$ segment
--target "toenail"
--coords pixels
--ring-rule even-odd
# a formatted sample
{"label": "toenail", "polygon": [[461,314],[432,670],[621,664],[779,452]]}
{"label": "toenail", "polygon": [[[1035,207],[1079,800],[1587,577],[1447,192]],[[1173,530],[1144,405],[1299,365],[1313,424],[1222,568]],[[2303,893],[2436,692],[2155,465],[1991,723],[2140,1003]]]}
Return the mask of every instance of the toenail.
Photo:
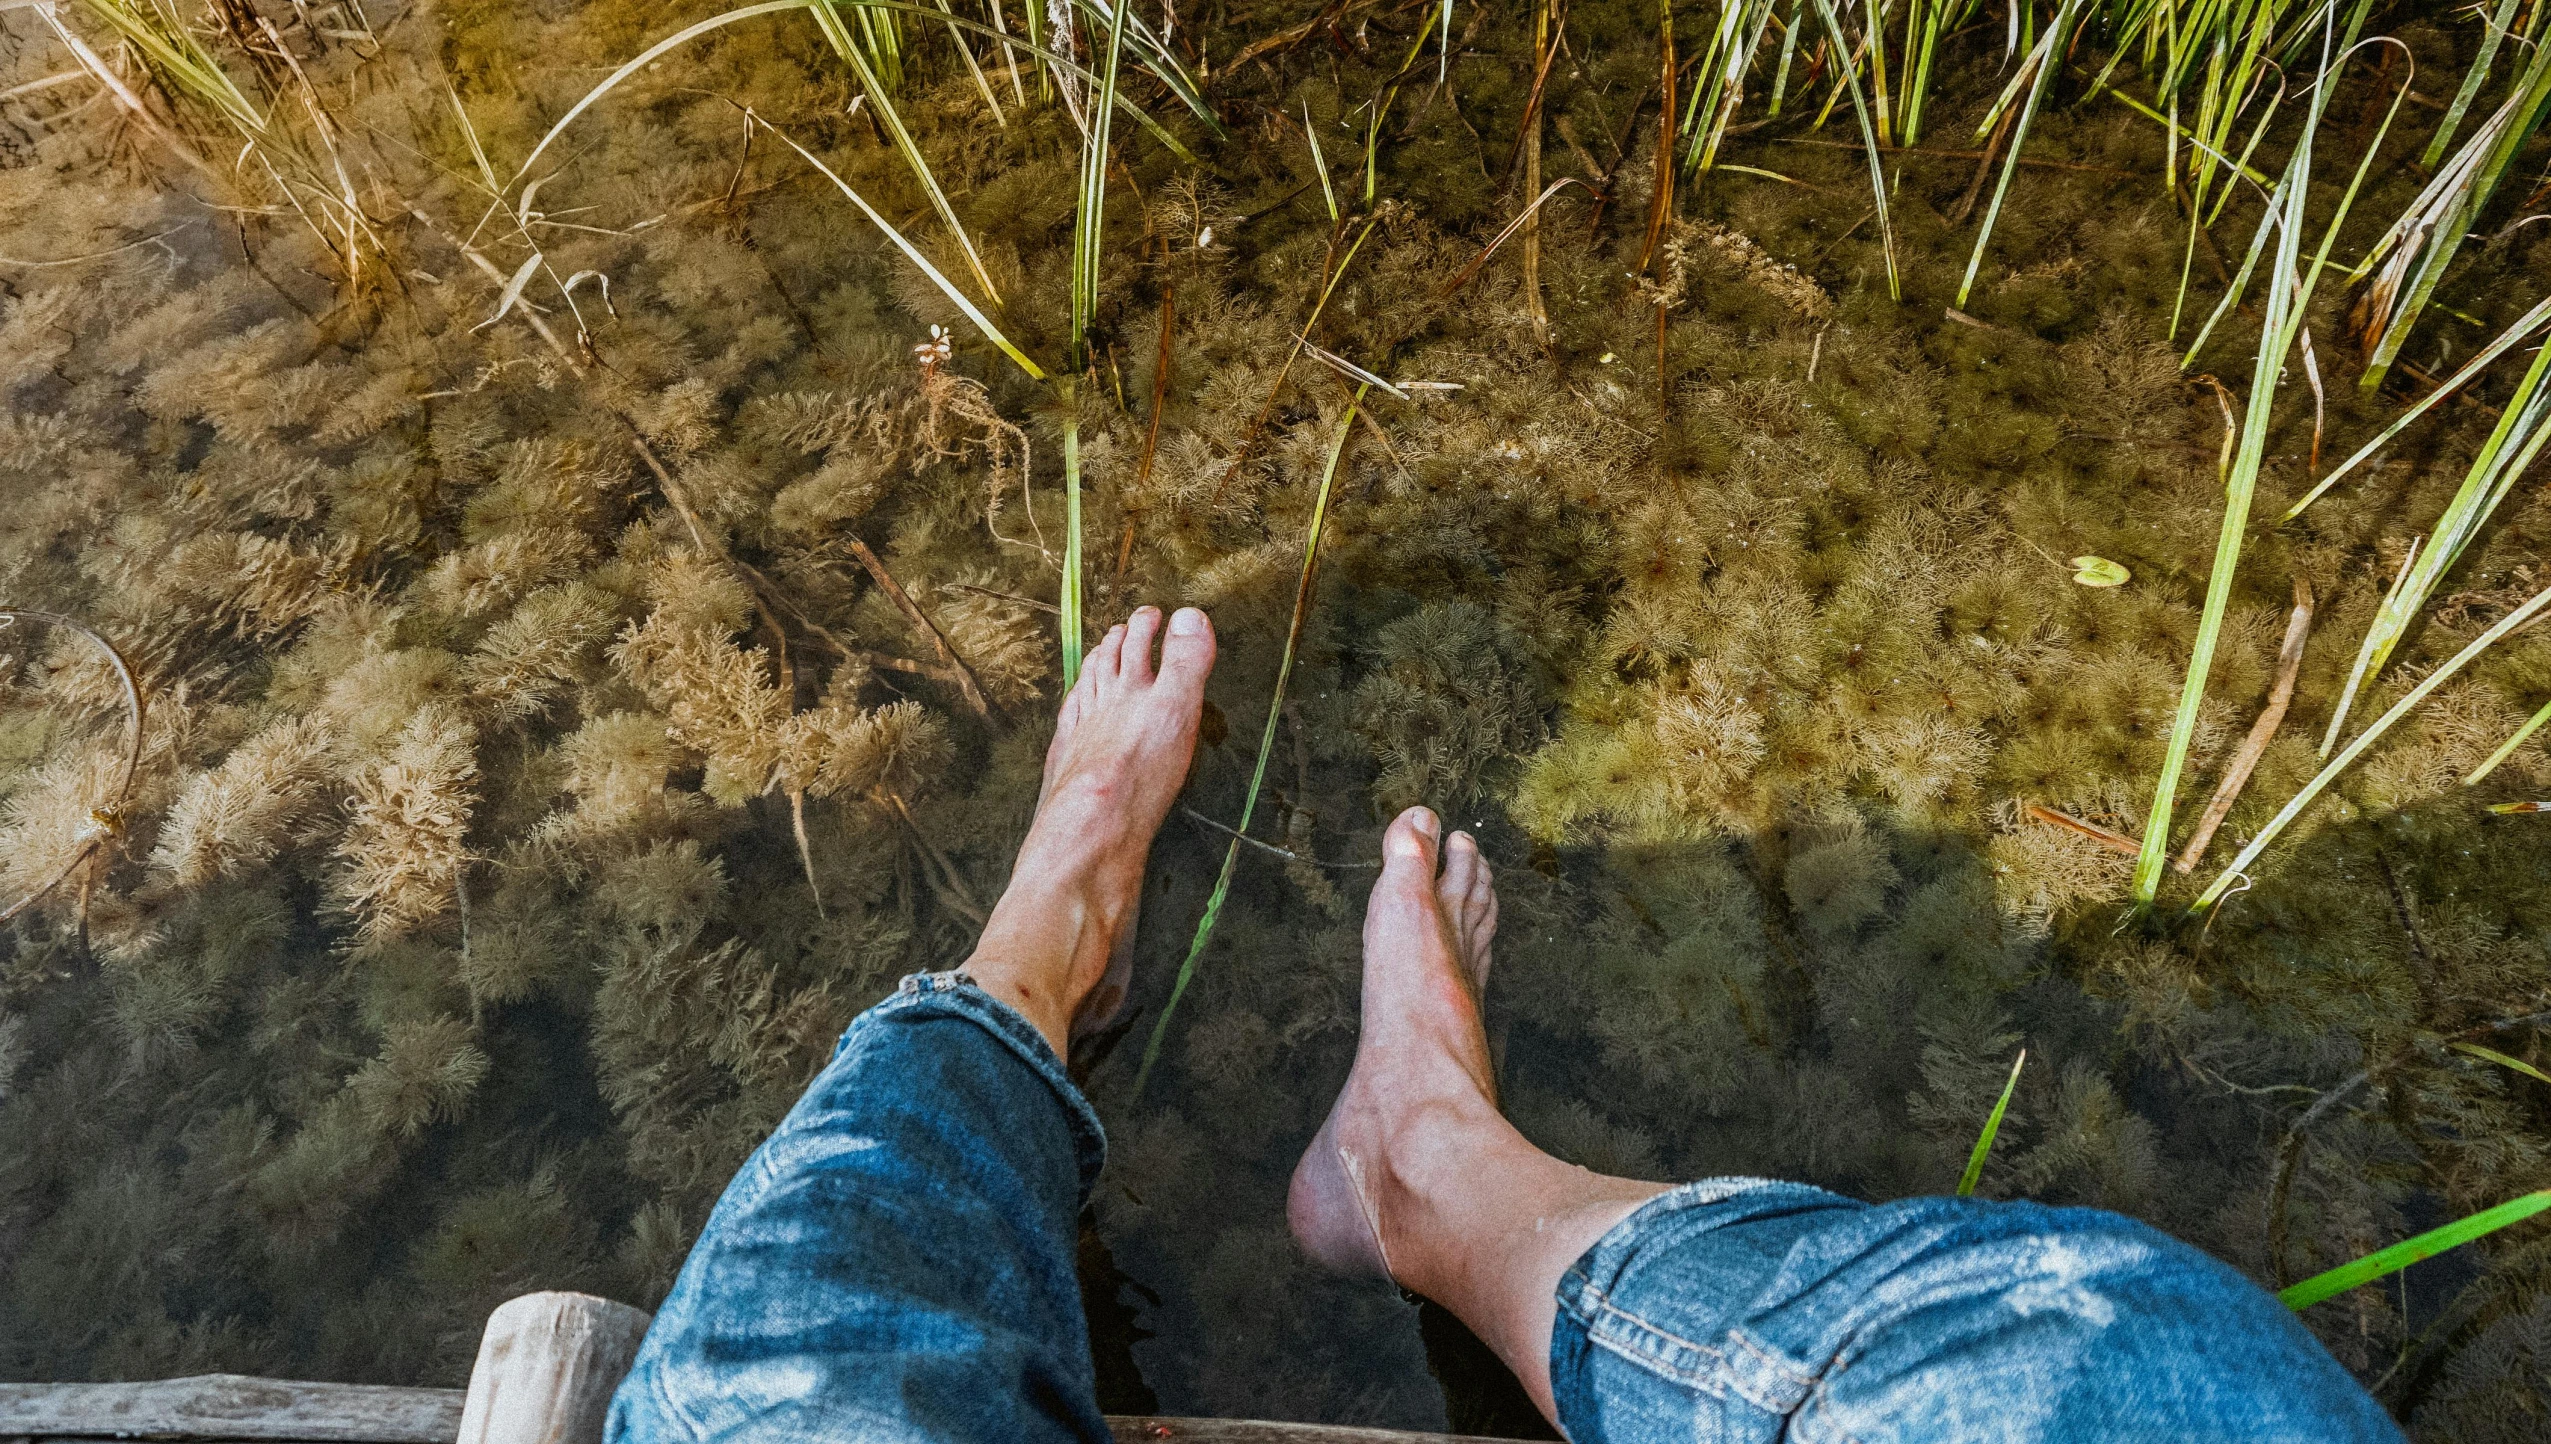
{"label": "toenail", "polygon": [[1181,607],[1170,618],[1169,630],[1174,635],[1193,635],[1206,630],[1206,615],[1200,610],[1192,607]]}
{"label": "toenail", "polygon": [[1441,823],[1437,816],[1429,809],[1420,807],[1411,809],[1413,815],[1412,822],[1416,829],[1431,840],[1437,838],[1441,831]]}

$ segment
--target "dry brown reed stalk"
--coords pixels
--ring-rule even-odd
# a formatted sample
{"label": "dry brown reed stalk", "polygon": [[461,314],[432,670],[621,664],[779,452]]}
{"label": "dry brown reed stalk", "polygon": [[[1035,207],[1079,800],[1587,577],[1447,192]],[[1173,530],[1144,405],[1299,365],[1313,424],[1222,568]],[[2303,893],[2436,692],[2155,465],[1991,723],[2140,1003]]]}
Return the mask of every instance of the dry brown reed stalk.
{"label": "dry brown reed stalk", "polygon": [[2135,839],[2042,804],[2031,803],[2025,806],[2024,813],[2032,819],[2068,831],[2092,841],[2107,849],[2129,856],[2138,855],[2142,844]]}
{"label": "dry brown reed stalk", "polygon": [[2172,867],[2180,874],[2191,873],[2227,816],[2279,728],[2293,697],[2316,603],[2308,582],[2298,574],[2293,581],[2294,601],[2279,656],[2278,669],[2267,701],[2225,772],[2198,823]]}
{"label": "dry brown reed stalk", "polygon": [[[1659,0],[1660,84],[1662,96],[1653,188],[1647,227],[1636,271],[1646,271],[1654,260],[1667,222],[1671,217],[1674,201],[1674,168],[1672,157],[1676,118],[1677,67],[1671,15],[1671,0]],[[1607,175],[1603,189],[1608,192],[1611,188]],[[1598,200],[1597,217],[1599,221],[1602,204]],[[1626,144],[1621,153],[1626,158]]]}
{"label": "dry brown reed stalk", "polygon": [[[1150,416],[1132,490],[1137,497],[1144,492],[1154,468],[1173,351],[1175,315],[1175,286],[1164,284],[1159,339]],[[1129,565],[1141,516],[1139,506],[1129,507],[1109,588],[1111,598],[1121,591]]]}
{"label": "dry brown reed stalk", "polygon": [[[128,714],[129,738],[119,779],[112,797],[90,811],[88,823],[74,851],[54,876],[0,912],[0,924],[9,921],[52,892],[90,860],[107,840],[123,833],[122,811],[138,767],[143,745],[145,701],[133,673],[119,650],[102,633],[67,615],[34,609],[0,609],[0,629],[13,629],[21,621],[37,621],[73,630],[99,648],[109,661],[120,682]],[[83,913],[89,888],[82,889]]]}
{"label": "dry brown reed stalk", "polygon": [[[1543,134],[1545,127],[1544,101],[1550,71],[1558,51],[1565,18],[1563,0],[1538,0],[1533,9],[1535,73],[1508,173],[1512,176],[1517,162],[1521,163],[1524,195],[1538,196],[1542,188]],[[1541,292],[1539,204],[1537,200],[1527,206],[1522,216],[1523,236],[1521,259],[1526,306],[1537,340],[1546,346],[1550,339],[1549,319]]]}

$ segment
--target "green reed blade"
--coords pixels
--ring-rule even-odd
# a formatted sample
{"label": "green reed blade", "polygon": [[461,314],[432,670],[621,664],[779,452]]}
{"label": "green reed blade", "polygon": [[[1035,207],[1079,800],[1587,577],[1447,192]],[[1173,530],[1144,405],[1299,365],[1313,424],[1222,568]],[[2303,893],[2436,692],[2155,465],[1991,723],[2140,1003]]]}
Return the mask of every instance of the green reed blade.
{"label": "green reed blade", "polygon": [[2426,546],[2378,611],[2362,645],[2354,671],[2335,708],[2320,752],[2326,757],[2343,728],[2360,686],[2376,677],[2433,592],[2518,479],[2551,439],[2551,351],[2545,347],[2537,355],[2429,536]]}
{"label": "green reed blade", "polygon": [[875,114],[882,120],[891,142],[922,187],[933,208],[955,238],[978,284],[995,307],[1003,301],[964,225],[892,101],[889,86],[868,52],[843,22],[839,5],[829,0],[819,0],[809,11],[835,52],[851,65]]}
{"label": "green reed blade", "polygon": [[267,139],[269,120],[193,33],[154,10],[148,11],[125,0],[83,0],[84,8],[115,31],[140,53],[150,68],[173,87],[222,112],[232,125],[253,139]]}
{"label": "green reed blade", "polygon": [[1192,980],[1227,899],[1242,841],[1250,825],[1274,748],[1288,684],[1315,595],[1320,545],[1333,493],[1335,476],[1367,388],[1360,386],[1342,416],[1318,486],[1306,536],[1294,607],[1261,741],[1240,816],[1204,910],[1163,1009],[1147,1041],[1134,1084],[1134,1096],[1139,1098],[1157,1061],[1173,1014]]}
{"label": "green reed blade", "polygon": [[1204,99],[1199,86],[1130,3],[1112,7],[1103,0],[1071,0],[1075,5],[1112,31],[1121,28],[1136,57],[1137,63],[1156,77],[1219,138],[1228,138],[1228,130]]}
{"label": "green reed blade", "polygon": [[2193,738],[2203,694],[2229,602],[2265,448],[2276,387],[2298,328],[2293,317],[2297,286],[2291,284],[2309,168],[2309,129],[2270,212],[2283,211],[2261,340],[2236,447],[2222,471],[2226,504],[2198,631],[2130,886],[2130,894],[2137,905],[2148,905],[2156,895],[2169,850],[2169,832],[2177,785]]}
{"label": "green reed blade", "polygon": [[2217,903],[2232,887],[2236,879],[2329,784],[2393,726],[2479,654],[2551,606],[2551,588],[2546,588],[2496,623],[2424,679],[2320,770],[2251,840],[2198,899],[2190,911],[2201,912]]}
{"label": "green reed blade", "polygon": [[986,337],[1032,379],[1045,380],[1047,374],[1014,345],[974,303],[908,239],[847,182],[787,134],[763,120],[762,124],[826,177],[870,219],[904,255],[916,265]]}
{"label": "green reed blade", "polygon": [[1795,55],[1797,36],[1803,20],[1804,0],[1792,0],[1789,16],[1783,27],[1783,38],[1772,92],[1766,112],[1768,117],[1779,117],[1785,99],[1791,70]]}
{"label": "green reed blade", "polygon": [[2419,260],[2406,289],[2385,316],[2378,318],[2379,335],[2359,385],[2368,394],[2378,388],[2476,221],[2516,162],[2517,155],[2551,105],[2551,46],[2538,46],[2518,90],[2466,148],[2471,159],[2468,173],[2449,198],[2443,213],[2419,247]]}
{"label": "green reed blade", "polygon": [[[1878,136],[1862,89],[1856,64],[1844,65],[1843,83],[1850,95],[1861,132],[1872,181],[1876,217],[1879,222],[1890,300],[1902,300],[1895,240]],[[1814,0],[1837,54],[1849,54],[1851,49],[1831,0]]]}
{"label": "green reed blade", "polygon": [[1091,366],[1088,337],[1098,303],[1111,133],[1129,5],[1119,2],[1109,23],[1100,79],[1083,142],[1075,215],[1068,346],[1068,371],[1059,388],[1064,408],[1063,455],[1066,511],[1063,571],[1058,597],[1058,626],[1064,685],[1067,689],[1078,681],[1085,630],[1083,483],[1079,438],[1078,379]]}
{"label": "green reed blade", "polygon": [[[2104,93],[2161,126],[2174,146],[2181,143],[2195,145],[2195,133],[2177,121],[2172,114],[2166,114],[2103,82],[2094,81],[2091,88],[2098,93]],[[2263,187],[2272,184],[2270,176],[2242,164],[2236,169],[2237,174]],[[2231,158],[2227,156],[2218,156],[2228,164]]]}
{"label": "green reed blade", "polygon": [[[1033,41],[1024,42],[987,24],[953,16],[900,0],[760,0],[701,20],[652,45],[616,69],[583,96],[541,137],[518,168],[511,184],[519,184],[537,160],[582,113],[665,54],[698,37],[740,21],[793,10],[829,9],[838,6],[877,9],[919,15],[1007,43],[1007,47],[1030,54],[1042,65],[1069,72],[1094,85],[1098,76]],[[1184,162],[1195,163],[1195,156],[1152,117],[1120,94],[1116,103]]]}
{"label": "green reed blade", "polygon": [[960,28],[954,24],[953,7],[949,0],[936,0],[938,7],[947,14],[949,22],[946,26],[951,42],[961,57],[978,91],[999,127],[1006,128],[1007,120],[996,94]]}
{"label": "green reed blade", "polygon": [[2457,1042],[2450,1045],[2454,1050],[2497,1064],[2546,1084],[2551,1084],[2551,1076],[2532,1065],[2495,1050],[2467,1042]]}
{"label": "green reed blade", "polygon": [[1065,500],[1065,543],[1057,605],[1057,626],[1064,691],[1077,684],[1081,671],[1085,625],[1082,476],[1078,408],[1078,382],[1082,373],[1074,370],[1057,378],[1057,392],[1063,411],[1062,457]]}
{"label": "green reed blade", "polygon": [[1323,195],[1327,214],[1334,224],[1340,219],[1340,211],[1324,154],[1316,133],[1316,126],[1306,100],[1303,111],[1303,123],[1314,166]]}
{"label": "green reed blade", "polygon": [[2271,223],[2276,229],[2275,256],[2268,279],[2261,338],[2235,454],[2225,475],[2226,507],[2198,631],[2130,884],[2130,897],[2141,908],[2155,899],[2169,852],[2169,833],[2177,786],[2193,740],[2206,683],[2225,619],[2265,449],[2277,387],[2287,357],[2307,320],[2311,299],[2342,224],[2380,144],[2368,148],[2307,269],[2301,265],[2301,241],[2318,127],[2334,90],[2338,67],[2354,50],[2352,24],[2349,46],[2334,45],[2335,11],[2324,11],[2321,83],[2313,88],[2300,135],[2262,223],[2262,240]]}
{"label": "green reed blade", "polygon": [[2464,785],[2471,786],[2484,780],[2551,719],[2551,703],[2546,703],[2504,743],[2470,774],[2464,780]]}
{"label": "green reed blade", "polygon": [[2508,31],[2519,0],[2502,0],[2496,14],[2487,18],[2483,42],[2463,81],[2420,162],[2423,168],[2432,170],[2438,165],[2470,107],[2485,83],[2501,43]]}
{"label": "green reed blade", "polygon": [[1955,305],[1964,309],[2014,175],[2031,126],[2056,68],[2055,56],[2086,6],[2088,0],[2065,0],[2047,27],[2046,34],[2030,63],[2033,72],[2024,104],[2014,125],[2001,171],[1956,296]]}
{"label": "green reed blade", "polygon": [[1971,1153],[1956,1189],[1956,1196],[1965,1197],[1973,1195],[2012,1097],[2026,1059],[2026,1050],[2022,1049],[2015,1061],[2004,1088],[1985,1122]]}
{"label": "green reed blade", "polygon": [[2291,521],[2357,466],[2363,463],[2421,416],[2455,394],[2491,362],[2551,320],[2551,296],[2545,297],[2454,373],[2396,418],[2387,428],[2317,482],[2310,491],[2277,520],[2281,523]]}
{"label": "green reed blade", "polygon": [[2530,1193],[2440,1228],[2432,1230],[2290,1286],[2277,1294],[2280,1302],[2297,1311],[2390,1274],[2551,1208],[2551,1188]]}

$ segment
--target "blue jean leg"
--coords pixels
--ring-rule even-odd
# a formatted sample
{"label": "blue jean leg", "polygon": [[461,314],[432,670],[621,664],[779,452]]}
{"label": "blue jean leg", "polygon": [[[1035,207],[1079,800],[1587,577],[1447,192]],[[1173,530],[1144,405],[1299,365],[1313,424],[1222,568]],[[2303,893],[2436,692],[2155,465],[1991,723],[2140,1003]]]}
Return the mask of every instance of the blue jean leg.
{"label": "blue jean leg", "polygon": [[1597,1242],[1563,1277],[1550,1358],[1562,1425],[1577,1444],[1717,1444],[1777,1440],[1808,1444],[2047,1444],[2051,1441],[2290,1441],[2295,1444],[2399,1443],[2398,1427],[2277,1301],[2225,1265],[2136,1222],[2102,1211],[1925,1197],[1872,1207],[1799,1184],[1729,1177],[1687,1185],[1652,1200]]}
{"label": "blue jean leg", "polygon": [[1110,1438],[1097,1404],[1086,1324],[1074,1269],[1077,1213],[1104,1160],[1104,1139],[1095,1115],[1034,1026],[956,974],[918,975],[850,1025],[829,1065],[727,1188],[657,1316],[609,1411],[607,1441],[931,1441],[935,1444],[1101,1444]]}

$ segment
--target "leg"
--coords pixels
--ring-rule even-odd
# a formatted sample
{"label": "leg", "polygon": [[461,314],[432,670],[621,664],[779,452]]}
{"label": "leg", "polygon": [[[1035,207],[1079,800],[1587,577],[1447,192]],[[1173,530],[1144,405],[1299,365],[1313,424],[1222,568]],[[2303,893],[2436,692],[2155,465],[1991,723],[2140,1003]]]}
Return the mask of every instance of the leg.
{"label": "leg", "polygon": [[1438,854],[1439,822],[1420,807],[1403,814],[1386,833],[1384,871],[1367,910],[1361,1035],[1347,1085],[1293,1177],[1287,1209],[1296,1236],[1315,1260],[1336,1269],[1384,1274],[1452,1310],[1513,1369],[1537,1405],[1556,1422],[1549,1364],[1556,1286],[1570,1264],[1625,1216],[1668,1186],[1604,1177],[1551,1158],[1528,1141],[1499,1113],[1480,1008],[1496,917],[1493,882],[1472,838],[1457,832]]}
{"label": "leg", "polygon": [[1416,809],[1394,822],[1367,921],[1363,1032],[1347,1086],[1294,1176],[1288,1211],[1305,1250],[1330,1267],[1383,1273],[1453,1310],[1501,1355],[1547,1415],[1580,1444],[1661,1439],[1846,1441],[2244,1439],[2308,1441],[2398,1440],[2397,1429],[2278,1303],[2228,1268],[2139,1224],[2092,1210],[1923,1198],[1870,1207],[1806,1185],[1724,1178],[1678,1187],[1598,1176],[1542,1155],[1499,1116],[1478,1005],[1496,913],[1487,873],[1469,839],[1457,833],[1437,856],[1435,819]]}
{"label": "leg", "polygon": [[1131,921],[1149,844],[1186,774],[1214,641],[1201,612],[1173,618],[1156,673],[1150,652],[1162,619],[1147,607],[1093,650],[1057,724],[1036,816],[1011,881],[964,970],[907,979],[900,993],[855,1020],[831,1063],[726,1190],[613,1401],[609,1440],[1105,1441],[1073,1262],[1077,1211],[1104,1158],[1099,1123],[1061,1065],[1070,1024],[1106,976]]}

